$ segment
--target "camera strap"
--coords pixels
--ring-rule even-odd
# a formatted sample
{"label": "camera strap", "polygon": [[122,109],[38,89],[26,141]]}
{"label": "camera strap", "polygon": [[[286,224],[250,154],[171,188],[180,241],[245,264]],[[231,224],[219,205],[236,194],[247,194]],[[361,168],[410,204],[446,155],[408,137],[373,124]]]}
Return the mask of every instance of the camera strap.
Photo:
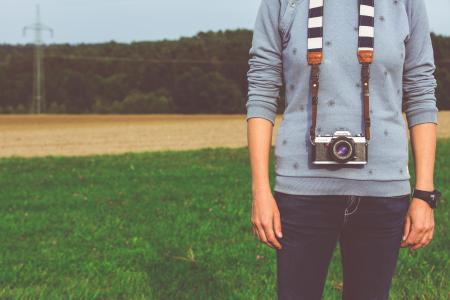
{"label": "camera strap", "polygon": [[[362,89],[364,101],[364,135],[367,141],[370,139],[369,93],[369,65],[373,62],[374,50],[374,0],[359,0],[359,17],[357,57],[361,66]],[[319,65],[321,64],[323,56],[322,46],[323,36],[323,0],[309,0],[308,25],[307,56],[308,63],[311,67],[310,87],[312,96],[312,124],[310,128],[310,139],[312,144],[314,144],[315,132],[317,113],[319,78]]]}

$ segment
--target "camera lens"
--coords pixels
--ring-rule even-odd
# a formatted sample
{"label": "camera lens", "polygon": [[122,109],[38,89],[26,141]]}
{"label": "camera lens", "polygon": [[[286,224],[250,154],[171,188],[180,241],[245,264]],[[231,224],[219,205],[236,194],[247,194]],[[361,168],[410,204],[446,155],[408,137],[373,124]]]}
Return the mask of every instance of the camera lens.
{"label": "camera lens", "polygon": [[348,144],[341,142],[336,147],[336,152],[338,156],[343,157],[347,156],[350,151],[350,146]]}
{"label": "camera lens", "polygon": [[330,143],[330,155],[335,161],[343,163],[344,162],[348,161],[353,158],[354,150],[353,140],[346,138],[348,137],[340,136]]}

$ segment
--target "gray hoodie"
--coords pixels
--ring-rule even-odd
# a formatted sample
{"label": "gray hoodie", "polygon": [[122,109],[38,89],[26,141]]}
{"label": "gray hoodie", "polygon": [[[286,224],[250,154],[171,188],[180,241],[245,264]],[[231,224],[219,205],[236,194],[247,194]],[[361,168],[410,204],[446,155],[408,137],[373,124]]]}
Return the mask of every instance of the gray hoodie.
{"label": "gray hoodie", "polygon": [[[370,67],[370,99],[371,137],[368,147],[368,164],[360,166],[314,165],[311,161],[312,146],[309,139],[309,128],[311,124],[310,67],[307,62],[307,40],[308,0],[262,0],[257,14],[249,60],[248,81],[247,120],[255,117],[267,119],[274,124],[280,93],[280,87],[284,85],[286,98],[285,109],[277,135],[275,147],[275,185],[274,190],[290,194],[323,195],[329,194],[371,196],[390,196],[403,195],[411,192],[410,175],[408,168],[408,146],[407,129],[417,124],[430,122],[438,124],[435,90],[437,84],[434,75],[435,67],[425,0],[403,0],[375,1],[374,41],[374,59]],[[361,69],[357,58],[358,36],[358,0],[325,1],[323,21],[323,60],[320,66],[320,84],[318,98],[316,134],[330,134],[342,128],[355,134],[363,132],[363,101],[361,91]],[[406,125],[402,113],[406,115]]]}

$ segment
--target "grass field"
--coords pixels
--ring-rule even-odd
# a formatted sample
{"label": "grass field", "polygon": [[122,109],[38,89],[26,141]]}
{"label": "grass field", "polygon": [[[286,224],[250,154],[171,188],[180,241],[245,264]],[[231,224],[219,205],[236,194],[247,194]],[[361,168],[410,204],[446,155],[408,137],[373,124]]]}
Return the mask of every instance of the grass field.
{"label": "grass field", "polygon": [[[251,233],[250,213],[251,209],[250,175],[246,148],[208,148],[200,150],[141,153],[128,153],[117,155],[66,157],[6,158],[0,159],[0,299],[275,299],[275,251],[256,240]],[[449,180],[450,140],[440,139],[438,146],[435,183],[442,190],[444,199],[436,213],[436,231],[434,239],[429,246],[413,253],[402,247],[391,291],[391,299],[446,299],[450,297],[449,274],[450,251],[449,218]],[[342,279],[338,246],[331,262],[323,299],[341,299]],[[413,176],[413,164],[410,169]]]}
{"label": "grass field", "polygon": [[[28,157],[52,155],[70,156],[77,155],[116,154],[131,152],[172,150],[189,150],[210,147],[224,147],[235,148],[244,147],[247,143],[245,115],[47,115],[42,115],[0,115],[0,157],[6,157],[15,156]],[[450,138],[450,111],[440,111],[438,118],[438,138]],[[275,144],[277,132],[281,121],[281,115],[278,115],[273,133],[273,144]]]}

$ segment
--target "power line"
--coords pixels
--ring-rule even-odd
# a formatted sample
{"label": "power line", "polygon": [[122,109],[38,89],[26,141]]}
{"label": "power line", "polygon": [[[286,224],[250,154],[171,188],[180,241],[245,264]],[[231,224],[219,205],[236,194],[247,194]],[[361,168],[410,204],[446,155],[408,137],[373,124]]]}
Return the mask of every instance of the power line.
{"label": "power line", "polygon": [[35,35],[34,46],[35,44],[34,57],[34,74],[33,97],[33,101],[31,111],[40,114],[41,110],[45,110],[45,101],[43,89],[44,77],[44,66],[42,62],[43,60],[43,41],[42,36],[43,32],[48,31],[53,37],[53,30],[49,27],[45,25],[41,22],[39,4],[36,7],[36,22],[30,25],[23,28],[23,36],[29,30],[33,31]]}

